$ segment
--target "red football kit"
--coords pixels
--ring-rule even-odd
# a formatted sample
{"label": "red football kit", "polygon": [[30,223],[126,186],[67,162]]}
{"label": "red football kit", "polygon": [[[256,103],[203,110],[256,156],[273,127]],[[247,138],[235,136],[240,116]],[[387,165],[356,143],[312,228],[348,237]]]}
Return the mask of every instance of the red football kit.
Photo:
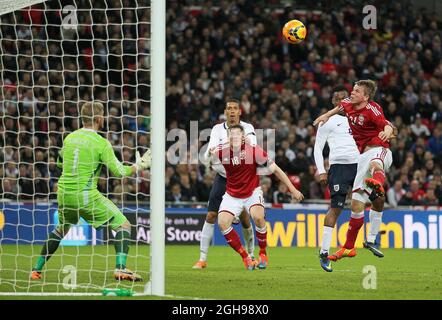
{"label": "red football kit", "polygon": [[363,153],[367,145],[374,145],[381,146],[388,149],[390,145],[388,141],[382,141],[378,136],[380,132],[384,130],[384,128],[387,124],[393,126],[385,117],[382,109],[375,101],[369,101],[366,107],[358,110],[355,110],[349,98],[341,100],[340,111],[343,111],[348,119],[349,125],[352,131],[353,136],[360,152]]}
{"label": "red football kit", "polygon": [[234,151],[228,144],[218,145],[216,155],[223,165],[226,171],[226,176],[227,182],[226,187],[226,191],[230,196],[243,199],[251,196],[253,192],[260,184],[259,176],[257,174],[257,167],[271,162],[266,152],[262,148],[244,143],[241,146],[240,150]]}

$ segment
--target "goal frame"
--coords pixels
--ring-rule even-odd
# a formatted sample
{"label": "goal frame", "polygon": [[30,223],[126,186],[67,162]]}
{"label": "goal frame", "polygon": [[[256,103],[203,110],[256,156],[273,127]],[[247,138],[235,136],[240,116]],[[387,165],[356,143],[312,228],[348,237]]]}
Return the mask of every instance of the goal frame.
{"label": "goal frame", "polygon": [[165,186],[165,132],[166,128],[165,115],[165,40],[166,6],[164,0],[151,0],[151,107],[152,122],[151,139],[152,158],[151,177],[151,195],[150,199],[151,219],[151,248],[150,252],[151,280],[146,284],[145,293],[154,295],[165,296]]}

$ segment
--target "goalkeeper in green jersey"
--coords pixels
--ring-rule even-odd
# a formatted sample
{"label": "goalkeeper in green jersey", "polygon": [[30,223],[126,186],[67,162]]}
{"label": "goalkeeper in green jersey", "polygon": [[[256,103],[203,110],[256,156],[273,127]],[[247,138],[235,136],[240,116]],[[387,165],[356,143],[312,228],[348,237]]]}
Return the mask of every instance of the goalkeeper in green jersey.
{"label": "goalkeeper in green jersey", "polygon": [[57,249],[62,239],[68,232],[71,226],[76,224],[81,217],[96,229],[105,226],[110,226],[115,232],[116,267],[114,277],[118,280],[141,281],[141,277],[125,267],[129,248],[131,225],[115,204],[101,194],[97,189],[97,181],[104,164],[116,177],[125,177],[136,173],[140,170],[149,169],[151,162],[150,149],[141,158],[137,151],[136,156],[136,163],[131,166],[125,166],[115,156],[111,143],[96,132],[104,126],[104,109],[102,103],[88,102],[81,107],[81,117],[83,124],[82,128],[71,133],[64,139],[63,146],[57,162],[58,166],[62,168],[62,174],[59,180],[57,193],[59,222],[55,229],[50,233],[46,242],[41,250],[41,254],[31,273],[31,279],[40,279],[43,266]]}

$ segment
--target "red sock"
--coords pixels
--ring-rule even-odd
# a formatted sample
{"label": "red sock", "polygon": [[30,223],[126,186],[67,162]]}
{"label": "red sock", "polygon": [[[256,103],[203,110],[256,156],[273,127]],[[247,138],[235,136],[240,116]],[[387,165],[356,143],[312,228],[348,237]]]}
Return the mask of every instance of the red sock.
{"label": "red sock", "polygon": [[385,174],[383,170],[376,170],[373,174],[373,178],[378,181],[383,185],[384,185],[385,179]]}
{"label": "red sock", "polygon": [[358,233],[361,227],[363,226],[364,222],[364,217],[359,218],[355,218],[351,217],[349,224],[349,226],[346,237],[346,241],[343,247],[347,249],[351,249],[354,248],[355,242],[357,238]]}
{"label": "red sock", "polygon": [[240,254],[242,258],[247,258],[248,254],[241,244],[241,241],[239,236],[235,230],[231,227],[230,230],[225,233],[224,236],[227,242],[234,250]]}
{"label": "red sock", "polygon": [[265,229],[264,233],[260,232],[259,233],[257,229],[256,231],[256,235],[260,249],[260,254],[266,254],[267,240],[267,232],[265,228],[264,231]]}

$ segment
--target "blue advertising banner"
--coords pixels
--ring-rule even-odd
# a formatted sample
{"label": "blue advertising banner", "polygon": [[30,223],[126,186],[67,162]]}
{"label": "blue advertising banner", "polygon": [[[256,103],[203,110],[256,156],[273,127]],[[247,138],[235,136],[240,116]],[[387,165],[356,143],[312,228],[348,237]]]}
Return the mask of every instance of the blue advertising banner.
{"label": "blue advertising banner", "polygon": [[[383,215],[383,222],[378,240],[383,248],[403,248],[442,249],[442,211],[394,210],[386,210]],[[322,232],[326,209],[280,209],[268,208],[266,214],[268,235],[267,240],[270,247],[278,246],[287,247],[295,246],[300,247],[319,247],[322,240]],[[0,244],[42,244],[48,233],[53,230],[56,219],[57,209],[56,205],[36,204],[2,203],[0,207]],[[201,229],[205,219],[206,209],[173,208],[166,208],[166,244],[198,244],[201,237]],[[149,216],[149,210],[145,208],[126,207],[122,210],[135,227],[133,238],[141,243],[150,243]],[[64,241],[63,245],[82,245],[99,243],[103,242],[103,232],[97,231],[84,223],[72,229],[72,233]],[[340,217],[332,236],[332,248],[344,244],[350,212],[346,209]],[[366,211],[365,226],[361,229],[355,247],[362,247],[362,242],[369,227],[368,211]],[[226,245],[225,239],[216,227],[213,245]],[[234,227],[242,235],[241,225]]]}
{"label": "blue advertising banner", "polygon": [[43,244],[46,239],[49,232],[53,230],[53,216],[57,208],[56,206],[49,205],[45,204],[29,203],[24,204],[20,203],[0,203],[0,221],[4,221],[0,225],[0,242],[3,244],[14,244],[18,242],[20,244],[28,244],[32,243],[37,244]]}
{"label": "blue advertising banner", "polygon": [[[383,222],[377,240],[383,248],[409,248],[432,249],[442,249],[442,211],[409,211],[387,210],[383,214]],[[278,246],[287,247],[293,246],[302,247],[320,247],[322,240],[322,233],[326,210],[290,209],[266,209],[266,215],[268,235],[267,240],[270,247]],[[342,246],[345,241],[350,211],[345,209],[338,220],[332,235],[332,247]],[[365,216],[365,226],[360,230],[356,244],[356,248],[361,248],[366,233],[370,226],[367,210]],[[217,227],[214,239],[214,245],[225,245],[225,240]],[[240,227],[236,227],[237,231],[241,232]]]}

